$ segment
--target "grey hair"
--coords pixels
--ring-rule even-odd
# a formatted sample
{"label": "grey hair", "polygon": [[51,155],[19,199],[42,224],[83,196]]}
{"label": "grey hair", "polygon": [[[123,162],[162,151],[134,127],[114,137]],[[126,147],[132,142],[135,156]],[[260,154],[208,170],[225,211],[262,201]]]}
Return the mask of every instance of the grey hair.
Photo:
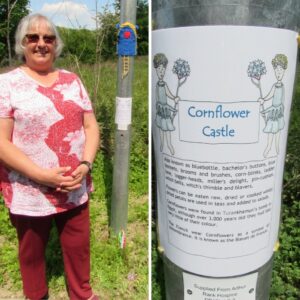
{"label": "grey hair", "polygon": [[25,50],[25,46],[23,45],[24,39],[30,27],[37,23],[38,23],[42,20],[45,21],[50,31],[56,36],[55,53],[55,58],[59,57],[62,51],[64,45],[59,35],[58,31],[56,27],[50,19],[43,15],[39,14],[31,14],[22,18],[17,28],[15,36],[15,52],[21,60],[25,61],[24,50]]}

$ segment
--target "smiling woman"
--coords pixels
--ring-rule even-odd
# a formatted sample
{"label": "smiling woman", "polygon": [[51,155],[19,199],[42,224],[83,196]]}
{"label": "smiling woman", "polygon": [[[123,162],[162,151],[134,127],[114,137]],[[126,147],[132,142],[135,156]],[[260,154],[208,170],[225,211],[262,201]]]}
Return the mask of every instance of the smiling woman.
{"label": "smiling woman", "polygon": [[[56,29],[46,18],[44,19],[39,15],[34,15],[30,18],[28,17],[23,19],[20,23],[19,28],[16,33],[16,44],[15,49],[16,53],[25,63],[21,68],[27,73],[37,80],[44,83],[46,85],[50,85],[53,80],[58,74],[58,70],[53,70],[53,63],[55,58],[59,56],[63,48],[63,44]],[[43,75],[47,73],[47,77]]]}
{"label": "smiling woman", "polygon": [[48,291],[45,268],[45,251],[52,223],[54,221],[58,230],[62,249],[70,299],[99,299],[93,293],[89,283],[90,275],[90,261],[89,194],[91,190],[91,166],[96,154],[99,142],[99,130],[87,92],[77,75],[64,70],[54,68],[53,63],[60,53],[63,45],[55,27],[49,19],[39,14],[25,16],[19,24],[16,35],[16,52],[24,63],[19,67],[5,74],[0,75],[0,161],[5,166],[0,169],[0,182],[5,203],[8,208],[12,225],[16,228],[19,244],[19,261],[24,293],[27,298],[32,300],[47,299]]}

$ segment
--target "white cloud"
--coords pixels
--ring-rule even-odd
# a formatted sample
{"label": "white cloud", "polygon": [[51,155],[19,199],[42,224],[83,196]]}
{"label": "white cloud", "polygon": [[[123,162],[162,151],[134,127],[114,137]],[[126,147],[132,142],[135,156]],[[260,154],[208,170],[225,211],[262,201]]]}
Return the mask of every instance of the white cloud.
{"label": "white cloud", "polygon": [[93,18],[93,14],[91,13],[86,5],[70,1],[62,1],[64,2],[59,2],[51,4],[45,3],[39,12],[49,17],[57,26],[61,26],[71,28],[82,28],[95,29],[95,22]]}

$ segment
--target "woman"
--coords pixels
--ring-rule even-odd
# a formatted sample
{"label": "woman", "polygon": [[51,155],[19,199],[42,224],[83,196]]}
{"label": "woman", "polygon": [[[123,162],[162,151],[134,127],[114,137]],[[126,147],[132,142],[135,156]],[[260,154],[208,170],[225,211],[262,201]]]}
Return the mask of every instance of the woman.
{"label": "woman", "polygon": [[159,80],[156,85],[155,95],[156,99],[156,124],[160,131],[160,138],[161,144],[160,149],[162,152],[164,145],[164,141],[166,137],[167,145],[171,154],[174,155],[174,148],[171,142],[171,131],[175,130],[173,123],[173,116],[176,112],[176,109],[167,103],[167,98],[172,99],[176,104],[180,98],[172,95],[168,87],[167,83],[163,80],[164,78],[168,61],[166,57],[163,53],[159,53],[154,56],[153,64],[156,70],[157,76]]}
{"label": "woman", "polygon": [[284,127],[285,124],[284,119],[284,106],[285,90],[284,85],[282,81],[286,68],[287,70],[288,60],[285,54],[277,54],[272,61],[272,64],[277,82],[273,84],[272,88],[267,95],[263,98],[259,99],[261,105],[270,100],[272,100],[271,106],[261,112],[265,117],[266,121],[266,125],[263,131],[268,134],[268,139],[266,148],[264,151],[264,157],[267,157],[271,149],[274,138],[275,140],[275,146],[276,154],[279,155],[280,137],[280,132]]}
{"label": "woman", "polygon": [[80,80],[75,74],[54,68],[53,63],[62,50],[62,42],[54,25],[44,16],[36,14],[24,17],[19,24],[16,34],[16,52],[24,62],[20,67],[0,76],[0,160],[5,167],[1,171],[1,184],[3,196],[10,213],[10,219],[17,232],[19,244],[19,260],[25,297],[32,300],[47,299],[48,291],[45,270],[45,250],[53,219],[56,224],[60,238],[70,300],[99,299],[93,294],[89,281],[90,277],[89,218],[88,195],[91,189],[90,171],[99,143],[99,130],[88,96]]}

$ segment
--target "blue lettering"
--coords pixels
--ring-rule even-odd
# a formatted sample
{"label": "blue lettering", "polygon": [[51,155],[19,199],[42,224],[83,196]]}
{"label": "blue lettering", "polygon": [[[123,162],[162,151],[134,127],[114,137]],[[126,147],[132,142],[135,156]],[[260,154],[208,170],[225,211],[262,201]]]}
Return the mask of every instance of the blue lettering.
{"label": "blue lettering", "polygon": [[208,133],[206,133],[206,129],[210,129],[210,126],[205,126],[202,131],[202,133],[206,136],[210,136],[210,134]]}
{"label": "blue lettering", "polygon": [[223,105],[219,105],[217,106],[216,106],[215,110],[207,109],[198,109],[194,106],[189,107],[188,110],[188,115],[194,118],[194,117],[203,118],[212,118],[210,119],[219,118],[248,118],[251,111],[247,110],[224,110],[223,112]]}
{"label": "blue lettering", "polygon": [[228,125],[226,125],[222,127],[217,129],[212,128],[209,126],[207,126],[203,127],[202,131],[203,135],[207,136],[208,137],[214,137],[212,138],[221,137],[234,137],[235,135],[235,131],[234,129],[230,129]]}
{"label": "blue lettering", "polygon": [[189,107],[188,112],[188,113],[191,117],[195,117],[195,115],[191,114],[191,110],[196,108],[193,106],[191,107]]}

